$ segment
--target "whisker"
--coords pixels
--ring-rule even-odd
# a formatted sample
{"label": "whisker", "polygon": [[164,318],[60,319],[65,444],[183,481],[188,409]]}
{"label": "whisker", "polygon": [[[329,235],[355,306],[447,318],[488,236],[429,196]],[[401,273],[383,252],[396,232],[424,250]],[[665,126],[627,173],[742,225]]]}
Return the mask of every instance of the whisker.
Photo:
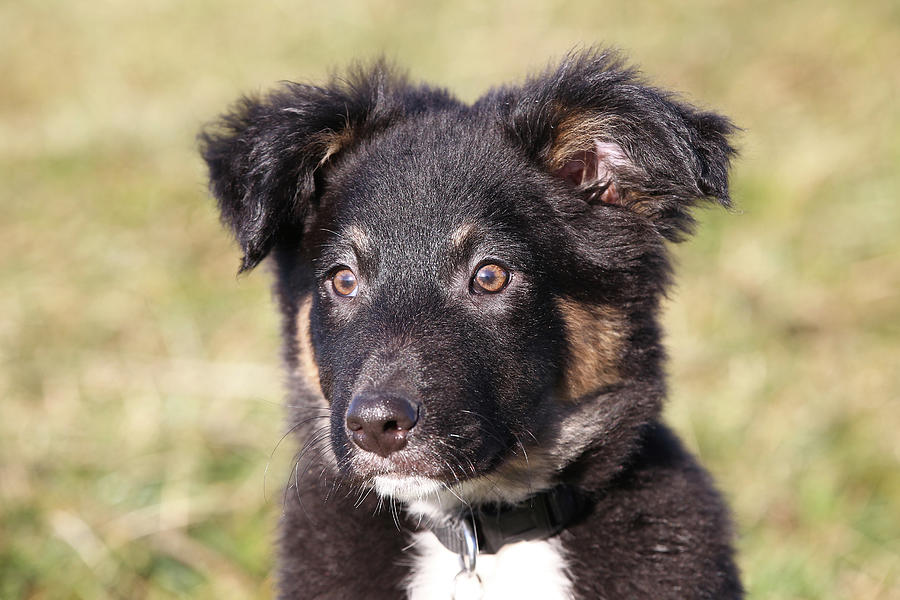
{"label": "whisker", "polygon": [[314,416],[303,420],[293,425],[279,438],[270,454],[265,467],[263,479],[263,490],[264,502],[268,502],[267,491],[267,477],[271,463],[275,454],[283,441],[292,433],[302,426],[317,419],[326,417],[326,415],[322,415],[320,416]]}
{"label": "whisker", "polygon": [[[321,450],[315,447],[328,437],[329,432],[327,427],[321,427],[310,437],[297,454],[292,471],[297,502],[302,506],[302,502],[300,490],[300,482],[302,477],[304,477],[309,468],[318,456],[321,456]],[[301,461],[305,458],[309,458],[308,459],[302,473],[299,471]],[[283,511],[287,498],[286,493],[290,489],[290,485],[288,485],[283,496]],[[306,454],[315,452],[311,457]]]}

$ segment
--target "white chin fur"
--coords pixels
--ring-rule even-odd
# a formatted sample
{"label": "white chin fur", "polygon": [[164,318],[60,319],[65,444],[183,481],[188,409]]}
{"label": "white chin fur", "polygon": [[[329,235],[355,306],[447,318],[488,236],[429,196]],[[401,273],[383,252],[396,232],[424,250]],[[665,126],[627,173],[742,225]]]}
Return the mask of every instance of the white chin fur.
{"label": "white chin fur", "polygon": [[419,501],[428,496],[435,494],[444,487],[440,482],[429,478],[416,476],[410,477],[401,477],[389,475],[381,475],[374,478],[374,488],[379,495],[395,499],[408,504]]}

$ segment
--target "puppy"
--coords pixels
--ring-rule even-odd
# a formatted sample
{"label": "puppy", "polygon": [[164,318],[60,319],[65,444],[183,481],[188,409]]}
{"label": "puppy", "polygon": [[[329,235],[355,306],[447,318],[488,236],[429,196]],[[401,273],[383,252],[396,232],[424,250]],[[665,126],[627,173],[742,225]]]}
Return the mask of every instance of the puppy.
{"label": "puppy", "polygon": [[743,593],[733,558],[728,514],[706,473],[659,420],[666,384],[658,309],[672,277],[667,242],[678,242],[692,230],[691,210],[703,199],[729,206],[728,173],[733,125],[720,115],[699,110],[647,85],[613,53],[591,50],[569,54],[559,65],[517,86],[496,87],[469,105],[442,89],[411,83],[383,64],[357,68],[323,86],[288,83],[263,97],[246,97],[200,136],[212,192],[243,251],[242,272],[271,255],[283,325],[292,428],[301,444],[281,523],[279,591],[282,598],[398,599],[740,598]]}

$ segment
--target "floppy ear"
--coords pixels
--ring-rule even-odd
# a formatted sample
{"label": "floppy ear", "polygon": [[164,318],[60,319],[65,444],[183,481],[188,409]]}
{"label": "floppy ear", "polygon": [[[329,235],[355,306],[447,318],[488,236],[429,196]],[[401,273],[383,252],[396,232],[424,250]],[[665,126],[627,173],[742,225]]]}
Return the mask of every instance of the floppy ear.
{"label": "floppy ear", "polygon": [[668,94],[643,84],[634,70],[626,67],[621,59],[613,53],[589,50],[571,54],[556,68],[528,81],[519,90],[507,90],[499,99],[507,131],[531,158],[572,187],[587,201],[622,206],[647,217],[665,238],[676,241],[691,231],[693,220],[688,210],[701,199],[713,199],[729,207],[728,176],[729,162],[736,152],[727,139],[736,129],[727,118],[712,113],[699,111],[674,99]]}
{"label": "floppy ear", "polygon": [[324,87],[290,83],[263,97],[243,97],[233,109],[199,134],[201,153],[208,166],[211,193],[217,198],[223,221],[232,228],[244,254],[240,271],[252,269],[267,255],[283,231],[297,232],[322,191],[322,174],[338,156],[364,138],[384,129],[406,115],[452,101],[445,92],[424,87],[411,87],[381,61],[370,68],[355,68],[343,78],[335,77]]}

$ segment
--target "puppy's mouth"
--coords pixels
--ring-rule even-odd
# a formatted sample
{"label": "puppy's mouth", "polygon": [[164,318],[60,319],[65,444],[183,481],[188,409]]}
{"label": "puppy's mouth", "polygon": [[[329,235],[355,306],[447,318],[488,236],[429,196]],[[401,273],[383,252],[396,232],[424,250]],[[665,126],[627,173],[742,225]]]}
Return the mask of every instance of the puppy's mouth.
{"label": "puppy's mouth", "polygon": [[441,452],[430,443],[417,443],[412,447],[407,447],[386,457],[354,447],[345,460],[345,465],[353,477],[365,481],[374,482],[377,478],[431,480],[447,484],[453,484],[477,475],[476,468],[472,461],[459,459],[456,452]]}
{"label": "puppy's mouth", "polygon": [[364,478],[371,478],[379,475],[412,476],[420,476],[434,477],[439,476],[439,469],[435,460],[428,460],[428,453],[409,448],[384,456],[352,446],[348,455],[346,464],[353,473]]}
{"label": "puppy's mouth", "polygon": [[340,462],[343,471],[359,484],[373,488],[381,497],[388,497],[408,503],[435,496],[440,492],[457,489],[474,480],[480,479],[494,471],[498,465],[502,464],[509,453],[498,447],[459,448],[451,446],[449,439],[441,438],[434,439],[430,436],[415,436],[405,448],[385,456],[362,450],[351,442],[345,447],[349,451]]}

